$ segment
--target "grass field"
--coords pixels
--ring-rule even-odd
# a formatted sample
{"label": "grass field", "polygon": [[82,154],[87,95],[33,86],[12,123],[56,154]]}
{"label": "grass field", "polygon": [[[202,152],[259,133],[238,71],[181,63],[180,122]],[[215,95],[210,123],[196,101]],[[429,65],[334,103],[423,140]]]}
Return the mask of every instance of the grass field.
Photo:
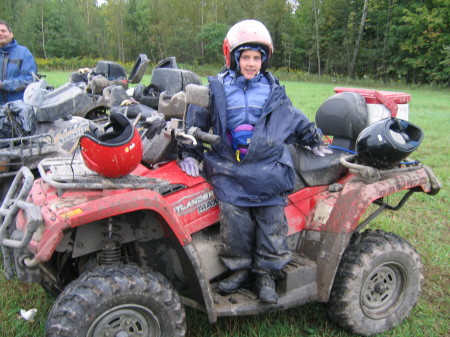
{"label": "grass field", "polygon": [[[416,193],[399,212],[385,212],[370,225],[371,229],[379,228],[397,233],[409,241],[421,255],[425,270],[425,280],[421,296],[410,317],[400,326],[382,335],[394,337],[425,336],[450,336],[450,234],[449,215],[450,151],[447,143],[450,139],[447,132],[450,127],[450,91],[415,88],[407,89],[390,88],[389,90],[409,92],[412,96],[410,107],[410,120],[424,129],[425,137],[421,146],[412,156],[432,168],[443,185],[443,189],[435,196]],[[353,335],[340,329],[327,319],[323,305],[312,303],[293,309],[271,314],[236,318],[220,318],[217,324],[210,325],[205,314],[187,308],[188,337],[269,337],[330,336],[348,337]],[[0,337],[23,337],[42,336],[46,317],[53,300],[39,286],[4,280],[3,265],[0,261]],[[283,82],[293,103],[312,119],[316,110],[324,100],[333,94],[333,88],[340,83],[330,84]],[[37,308],[38,312],[34,322],[28,322],[17,317],[20,309]],[[57,86],[63,84],[67,78],[67,73],[53,74],[47,76],[48,83]],[[149,83],[149,77],[145,77],[143,83]]]}

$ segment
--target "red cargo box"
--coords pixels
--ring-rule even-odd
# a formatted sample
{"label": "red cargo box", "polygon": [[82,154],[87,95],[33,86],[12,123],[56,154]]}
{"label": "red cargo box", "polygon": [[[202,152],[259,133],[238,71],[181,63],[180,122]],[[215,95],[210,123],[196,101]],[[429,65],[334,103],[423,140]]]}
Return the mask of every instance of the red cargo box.
{"label": "red cargo box", "polygon": [[363,96],[367,104],[369,116],[368,117],[368,125],[387,117],[394,117],[405,120],[408,120],[409,116],[409,103],[411,99],[411,95],[403,92],[381,91],[370,89],[338,87],[333,90],[337,93],[346,92],[355,92]]}

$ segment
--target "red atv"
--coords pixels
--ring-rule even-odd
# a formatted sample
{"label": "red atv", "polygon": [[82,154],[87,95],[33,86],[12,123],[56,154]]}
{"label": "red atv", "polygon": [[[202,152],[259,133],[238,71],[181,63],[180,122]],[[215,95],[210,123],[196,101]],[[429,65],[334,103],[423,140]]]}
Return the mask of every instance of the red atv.
{"label": "red atv", "polygon": [[[402,163],[389,168],[376,168],[366,164],[384,152],[369,153],[367,160],[354,153],[357,139],[362,131],[369,135],[368,140],[381,137],[377,129],[370,131],[364,97],[354,93],[340,93],[331,97],[319,109],[315,120],[325,134],[333,137],[334,154],[324,157],[316,157],[308,150],[292,145],[291,152],[298,176],[296,189],[289,196],[285,211],[289,224],[288,239],[294,258],[283,270],[283,277],[277,281],[278,304],[261,304],[252,290],[243,288],[236,294],[220,295],[214,284],[228,274],[218,255],[221,246],[218,204],[210,184],[202,177],[193,178],[182,172],[176,162],[176,142],[217,141],[214,135],[201,133],[196,129],[185,130],[182,117],[187,103],[208,104],[202,90],[188,85],[188,91],[175,94],[160,110],[172,117],[161,134],[149,139],[143,136],[144,154],[142,162],[131,174],[121,178],[108,179],[88,170],[81,160],[67,158],[43,160],[39,165],[40,179],[35,179],[25,166],[19,172],[1,207],[0,241],[7,276],[41,284],[50,293],[59,294],[49,314],[46,326],[46,336],[185,336],[186,330],[184,305],[205,312],[212,324],[221,316],[252,315],[290,308],[312,301],[327,302],[329,317],[345,329],[364,335],[380,333],[400,324],[410,313],[418,298],[423,278],[420,257],[413,247],[398,235],[377,230],[362,230],[383,210],[399,210],[414,192],[437,194],[441,186],[430,169],[416,162]],[[383,131],[395,146],[407,146],[411,141],[401,137],[405,131],[400,120],[390,119],[389,128]],[[403,191],[397,206],[388,204],[384,197]],[[420,144],[421,135],[413,135],[414,149]]]}

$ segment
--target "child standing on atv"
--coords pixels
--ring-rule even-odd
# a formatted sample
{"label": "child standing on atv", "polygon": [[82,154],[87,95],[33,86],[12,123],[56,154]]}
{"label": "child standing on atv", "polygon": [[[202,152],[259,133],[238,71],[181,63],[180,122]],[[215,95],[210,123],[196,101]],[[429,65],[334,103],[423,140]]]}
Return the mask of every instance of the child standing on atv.
{"label": "child standing on atv", "polygon": [[209,111],[199,106],[190,105],[187,115],[187,128],[195,126],[220,136],[222,141],[205,154],[203,148],[182,146],[179,152],[181,169],[189,175],[198,177],[200,168],[199,162],[203,160],[206,175],[212,184],[220,205],[221,236],[225,245],[220,254],[221,260],[232,273],[216,285],[222,293],[233,293],[242,286],[249,286],[254,276],[256,289],[260,300],[265,303],[278,303],[274,279],[292,257],[286,239],[288,226],[284,211],[286,196],[294,187],[294,167],[286,144],[298,143],[310,147],[315,154],[322,156],[329,151],[320,147],[322,134],[306,116],[294,107],[276,78],[266,70],[273,52],[272,39],[267,29],[261,22],[254,20],[244,20],[234,25],[227,34],[223,46],[227,68],[215,77],[209,77],[210,101]]}

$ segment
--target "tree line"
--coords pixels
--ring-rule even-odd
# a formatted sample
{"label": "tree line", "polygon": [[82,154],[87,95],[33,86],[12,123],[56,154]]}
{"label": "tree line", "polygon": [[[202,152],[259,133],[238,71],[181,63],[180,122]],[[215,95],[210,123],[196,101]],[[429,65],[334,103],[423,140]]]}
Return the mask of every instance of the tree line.
{"label": "tree line", "polygon": [[293,69],[319,75],[346,76],[352,78],[367,78],[423,84],[434,84],[446,86],[450,85],[450,0],[208,0],[107,0],[99,4],[94,0],[3,0],[1,19],[11,22],[18,43],[28,47],[37,58],[101,58],[125,62],[133,61],[139,53],[145,53],[155,63],[168,56],[176,56],[180,62],[190,64],[209,64],[222,62],[222,43],[228,29],[239,20],[252,17],[265,23],[272,35],[275,49],[272,67]]}

